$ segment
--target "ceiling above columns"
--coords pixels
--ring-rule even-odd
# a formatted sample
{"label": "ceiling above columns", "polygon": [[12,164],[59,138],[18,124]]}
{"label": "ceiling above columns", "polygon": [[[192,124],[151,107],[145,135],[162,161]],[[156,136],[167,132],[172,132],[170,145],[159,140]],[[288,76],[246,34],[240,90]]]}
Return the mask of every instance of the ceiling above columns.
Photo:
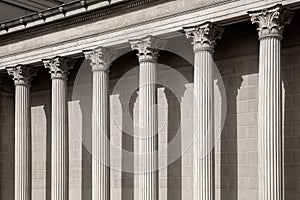
{"label": "ceiling above columns", "polygon": [[71,2],[73,0],[2,0],[3,2],[16,6],[29,10],[37,12],[38,11],[44,10],[53,7],[58,6],[65,3]]}
{"label": "ceiling above columns", "polygon": [[[164,39],[180,35],[183,27],[197,25],[209,21],[222,25],[226,25],[236,23],[243,21],[250,20],[247,12],[253,9],[262,9],[275,4],[267,1],[258,0],[251,2],[244,0],[237,1],[233,0],[211,1],[201,1],[195,0],[191,1],[181,0],[132,0],[128,1],[120,0],[112,0],[111,4],[105,2],[107,6],[103,6],[104,0],[102,3],[98,1],[94,6],[89,6],[90,12],[88,12],[83,7],[73,10],[73,15],[65,16],[61,13],[52,17],[54,23],[44,23],[41,18],[30,26],[19,25],[13,32],[0,35],[0,71],[10,66],[14,66],[20,64],[28,64],[40,67],[42,59],[51,58],[56,56],[83,57],[82,50],[88,49],[92,49],[98,46],[110,47],[114,49],[129,47],[128,39],[142,38],[148,35],[158,36]],[[276,3],[281,3],[289,9],[299,8],[299,0],[277,0]],[[39,26],[33,24],[40,22]]]}

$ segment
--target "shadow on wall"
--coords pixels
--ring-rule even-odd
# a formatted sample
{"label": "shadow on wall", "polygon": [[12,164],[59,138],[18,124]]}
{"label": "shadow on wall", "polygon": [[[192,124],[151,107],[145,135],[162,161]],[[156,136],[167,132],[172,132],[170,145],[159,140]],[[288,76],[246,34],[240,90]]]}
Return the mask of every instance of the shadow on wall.
{"label": "shadow on wall", "polygon": [[283,121],[284,133],[284,180],[284,199],[292,200],[296,200],[300,199],[300,129],[300,61],[300,37],[299,39],[300,31],[299,27],[300,25],[300,14],[298,10],[295,14],[292,20],[291,24],[286,26],[282,41],[283,45],[282,76],[284,87],[284,111],[283,113],[284,117]]}
{"label": "shadow on wall", "polygon": [[[181,174],[182,168],[182,162],[180,157],[168,166],[167,183],[167,193],[168,199],[177,200],[182,200],[182,178]],[[181,120],[181,107],[180,103],[175,95],[167,89],[165,90],[168,103],[168,134],[167,139],[169,143],[172,139],[178,130],[181,138],[180,124]],[[121,56],[115,61],[113,63],[111,69],[111,79],[119,79],[124,74],[128,71],[134,67],[139,65],[135,51],[131,51]],[[134,173],[122,172],[121,179],[122,188],[121,191],[121,199],[133,199],[136,192],[134,189]],[[160,51],[159,64],[163,64],[175,68],[179,67],[190,66],[190,65],[186,60],[179,56],[171,52],[167,51]],[[135,151],[134,150],[133,137],[123,132],[122,137],[122,149],[131,152]],[[119,97],[121,102],[124,102],[127,97],[126,96],[131,95],[129,110],[132,119],[133,117],[133,106],[136,101],[137,95],[136,91],[132,94],[121,95],[121,91]],[[126,115],[127,114],[123,113],[122,124],[126,126],[126,130],[132,133],[133,131],[133,125],[131,119],[126,120]],[[123,157],[122,163],[123,167],[128,168],[128,166],[123,166],[128,164],[129,162],[131,166],[134,162],[134,158],[126,158],[125,161]],[[172,154],[173,150],[168,148],[168,160],[173,160],[174,154]],[[181,95],[182,96],[185,90],[185,86],[182,84]],[[176,146],[177,153],[179,147],[181,150],[181,146]],[[122,104],[122,111],[127,112],[124,108]],[[172,82],[176,82],[176,80],[170,80],[168,80]],[[111,87],[110,90],[114,90]]]}
{"label": "shadow on wall", "polygon": [[[46,154],[46,161],[36,161],[37,157],[32,164],[33,169],[32,170],[33,174],[37,174],[36,172],[40,170],[40,166],[41,167],[45,166],[45,198],[47,200],[51,200],[51,81],[50,76],[47,70],[42,67],[38,72],[38,76],[34,77],[32,83],[31,90],[32,96],[31,94],[32,118],[32,124],[38,124],[39,128],[37,130],[33,129],[32,132],[36,135],[32,135],[33,149],[40,149],[41,143],[39,142],[45,143],[45,147],[39,151]],[[39,198],[39,192],[37,188],[33,188],[33,198]],[[43,107],[43,109],[38,111],[38,113],[33,112],[33,108]],[[42,136],[44,141],[39,141]],[[33,178],[32,182],[36,181]],[[34,186],[39,185],[35,183]]]}
{"label": "shadow on wall", "polygon": [[226,27],[222,40],[219,41],[216,49],[214,58],[221,74],[224,82],[227,97],[227,113],[222,113],[222,115],[226,115],[226,119],[220,140],[220,146],[216,146],[215,158],[216,172],[216,200],[229,199],[233,200],[254,198],[258,197],[257,156],[257,102],[258,87],[257,83],[258,71],[258,39],[256,27],[252,25],[250,21],[232,25]]}
{"label": "shadow on wall", "polygon": [[0,199],[14,200],[14,169],[15,161],[14,157],[15,153],[14,148],[15,150],[14,123],[14,84],[11,77],[7,75],[0,78],[4,81],[1,83],[0,94],[0,109],[1,113],[0,136],[0,155],[1,153],[0,160],[0,186],[1,184],[0,193]]}
{"label": "shadow on wall", "polygon": [[[176,149],[168,148],[168,153],[167,158],[169,163],[167,170],[167,200],[182,200],[182,159],[181,157],[173,161],[175,156],[174,152],[182,153],[181,146],[175,145]],[[168,125],[167,130],[167,141],[169,144],[178,133],[179,135],[179,141],[181,145],[181,121],[182,123],[181,114],[181,107],[180,103],[175,95],[167,88],[165,88],[165,94],[168,104],[168,117],[167,121]]]}
{"label": "shadow on wall", "polygon": [[[126,131],[122,131],[122,150],[125,151],[130,152],[134,152],[134,144],[133,131],[134,133],[133,124],[133,123],[134,102],[136,102],[137,96],[137,92],[134,92],[130,98],[129,102],[129,106],[126,108],[129,108],[129,111],[128,111],[124,108],[124,104],[125,100],[124,94],[120,94],[119,98],[122,103],[122,127],[126,126]],[[121,199],[134,199],[134,173],[122,171],[121,178],[122,179],[121,184],[122,188],[121,195]],[[134,169],[134,155],[130,153],[130,156],[122,156],[122,169],[127,169],[131,171],[135,170]],[[126,117],[125,111],[126,112],[130,112],[129,113],[131,118]]]}
{"label": "shadow on wall", "polygon": [[[92,153],[91,155],[92,147],[92,72],[92,68],[87,60],[81,58],[77,60],[75,67],[70,75],[68,82],[68,87],[72,89],[68,95],[69,97],[69,101],[78,101],[79,103],[81,115],[81,130],[79,132],[75,137],[79,137],[81,141],[81,176],[77,176],[81,179],[81,200],[92,199]],[[74,113],[74,115],[68,117],[75,118],[79,116],[79,113]],[[77,160],[71,160],[75,163],[77,163]]]}

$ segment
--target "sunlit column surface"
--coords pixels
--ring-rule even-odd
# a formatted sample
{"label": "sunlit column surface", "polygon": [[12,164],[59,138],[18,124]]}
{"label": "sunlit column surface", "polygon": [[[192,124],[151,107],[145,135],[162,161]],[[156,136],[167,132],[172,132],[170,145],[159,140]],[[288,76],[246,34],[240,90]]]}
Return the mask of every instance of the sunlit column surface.
{"label": "sunlit column surface", "polygon": [[110,153],[109,148],[109,131],[108,127],[109,119],[109,68],[112,61],[116,59],[116,52],[104,47],[98,47],[98,48],[91,50],[84,51],[86,59],[91,60],[91,64],[93,73],[93,84],[92,119],[92,187],[92,200],[110,200],[110,183],[109,176],[110,178],[109,161],[109,157]]}
{"label": "sunlit column surface", "polygon": [[216,39],[220,39],[223,33],[223,29],[209,22],[208,22],[201,25],[192,27],[187,27],[183,28],[188,38],[193,38],[194,51],[195,55],[194,62],[194,135],[194,191],[194,200],[212,200],[214,195],[213,172],[213,156],[214,122],[213,116],[214,110],[213,74],[213,54],[216,43]]}
{"label": "sunlit column surface", "polygon": [[259,200],[283,200],[283,179],[282,175],[283,171],[282,149],[282,145],[281,100],[281,45],[282,35],[284,28],[284,24],[290,23],[293,14],[279,5],[263,10],[249,12],[251,19],[251,21],[259,26],[258,31],[260,43],[259,64],[259,100],[258,115],[259,163]]}
{"label": "sunlit column surface", "polygon": [[33,69],[25,66],[19,65],[19,66],[7,69],[9,75],[12,75],[15,85],[15,200],[31,200],[31,137],[31,119],[30,96],[30,89],[32,77],[36,75],[37,69]]}
{"label": "sunlit column surface", "polygon": [[68,130],[67,116],[68,112],[67,105],[67,81],[69,70],[74,67],[74,62],[67,58],[61,57],[56,57],[52,59],[43,60],[45,68],[51,69],[50,71],[52,82],[52,110],[51,143],[51,200],[68,200],[67,175],[67,154]]}
{"label": "sunlit column surface", "polygon": [[144,200],[157,200],[158,196],[157,187],[158,182],[157,177],[157,166],[158,162],[157,151],[158,144],[157,135],[157,111],[155,107],[157,100],[156,82],[157,76],[157,68],[158,52],[164,48],[166,41],[150,36],[137,40],[131,40],[130,43],[133,50],[137,50],[140,65],[139,80],[139,151],[138,153],[142,155],[139,161],[139,166],[143,172],[140,177],[139,184],[139,199]]}

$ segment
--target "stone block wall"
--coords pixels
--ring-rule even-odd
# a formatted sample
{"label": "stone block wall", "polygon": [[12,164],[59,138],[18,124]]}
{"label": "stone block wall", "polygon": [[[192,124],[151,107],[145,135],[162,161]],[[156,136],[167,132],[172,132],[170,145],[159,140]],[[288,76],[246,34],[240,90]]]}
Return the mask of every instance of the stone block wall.
{"label": "stone block wall", "polygon": [[[226,116],[224,128],[220,137],[217,141],[214,151],[215,163],[215,200],[247,200],[258,199],[258,133],[257,129],[258,95],[258,50],[257,33],[254,27],[249,23],[227,27],[223,40],[219,42],[215,53],[216,64],[222,76],[226,92],[227,104],[227,113],[219,113]],[[159,200],[184,200],[193,198],[193,143],[184,149],[184,145],[193,132],[193,68],[189,65],[182,65],[180,59],[162,56],[163,63],[172,63],[172,67],[182,74],[187,79],[187,83],[183,85],[168,73],[158,72],[158,79],[175,88],[183,88],[180,98],[163,86],[158,86],[159,146],[160,150],[175,137],[176,133],[180,135],[182,145],[178,147],[183,154],[170,165],[158,169],[159,179]],[[91,73],[87,73],[82,81],[74,85],[74,80],[77,74],[73,71],[69,81],[68,96],[69,135],[68,152],[69,200],[87,200],[91,199],[92,176],[90,147],[91,129]],[[285,43],[283,51],[283,68],[284,106],[283,110],[284,118],[284,181],[285,189],[284,195],[286,200],[298,200],[300,196],[300,102],[300,43],[296,28],[287,30],[288,38]],[[51,142],[51,103],[50,80],[49,74],[43,71],[44,76],[39,77],[33,84],[32,93],[32,200],[50,200],[51,182]],[[110,123],[111,143],[117,148],[131,152],[138,149],[138,143],[136,138],[138,119],[138,92],[131,91],[129,86],[138,85],[138,70],[126,78],[120,90],[115,91],[114,87],[123,73],[131,67],[136,66],[136,61],[129,60],[130,66],[122,66],[126,62],[111,70],[112,76],[110,80]],[[0,199],[13,200],[14,176],[14,99],[12,94],[1,93],[1,107],[0,142]],[[111,151],[111,157],[114,167],[111,171],[111,199],[116,200],[138,200],[138,174],[127,172],[122,172],[116,169],[124,168],[129,163],[137,163],[134,157],[126,158]],[[173,50],[192,63],[192,49],[188,51],[182,49],[191,48],[190,42],[183,36],[170,39],[169,48],[178,45],[182,48]],[[172,156],[172,152],[168,151],[165,155],[160,157],[160,161],[168,161]],[[128,110],[124,110],[124,106],[129,102]],[[132,118],[124,117],[127,111]],[[299,16],[294,25],[300,24]],[[81,91],[79,97],[74,91]],[[83,66],[87,70],[91,69],[87,66]]]}
{"label": "stone block wall", "polygon": [[258,199],[258,152],[257,129],[258,89],[258,60],[257,56],[244,56],[236,58],[219,61],[217,65],[221,71],[226,90],[227,100],[227,110],[226,119],[223,130],[215,149],[215,168],[216,199]]}
{"label": "stone block wall", "polygon": [[15,148],[14,141],[14,101],[13,92],[1,92],[0,97],[0,108],[1,112],[0,119],[1,119],[0,128],[1,132],[0,133],[0,199],[4,199],[13,200],[14,198],[14,146]]}
{"label": "stone block wall", "polygon": [[300,198],[300,132],[300,93],[300,61],[299,57],[300,53],[300,49],[298,47],[285,50],[283,60],[283,85],[285,93],[284,108],[283,114],[284,114],[284,155],[284,179],[285,191],[284,195],[286,199],[296,200]]}

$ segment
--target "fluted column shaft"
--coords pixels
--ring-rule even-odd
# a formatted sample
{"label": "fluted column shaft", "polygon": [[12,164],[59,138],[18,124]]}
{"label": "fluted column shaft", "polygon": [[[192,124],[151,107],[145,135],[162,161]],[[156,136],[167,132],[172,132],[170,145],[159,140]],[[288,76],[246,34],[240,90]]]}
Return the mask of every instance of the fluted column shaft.
{"label": "fluted column shaft", "polygon": [[140,155],[139,166],[142,173],[139,180],[139,199],[144,200],[156,200],[158,196],[157,186],[158,182],[157,178],[158,158],[157,149],[158,151],[157,123],[158,118],[156,106],[157,100],[156,80],[157,78],[157,62],[159,50],[163,49],[166,43],[166,42],[155,37],[149,36],[142,39],[130,41],[133,50],[137,50],[140,64],[139,79],[139,153]]}
{"label": "fluted column shaft", "polygon": [[68,200],[67,175],[67,164],[68,156],[67,158],[68,126],[67,119],[68,114],[67,103],[67,82],[68,70],[74,66],[68,59],[61,57],[57,57],[49,60],[44,60],[45,67],[50,69],[51,76],[52,82],[52,99],[51,101],[52,109],[51,142],[51,200]]}
{"label": "fluted column shaft", "polygon": [[281,6],[277,6],[261,11],[249,12],[252,22],[258,24],[259,26],[258,30],[260,42],[259,65],[259,94],[258,117],[259,165],[259,200],[283,200],[283,181],[282,138],[282,130],[281,115],[282,111],[281,104],[281,87],[281,42],[284,25],[290,22],[292,15],[290,11],[286,10]]}
{"label": "fluted column shaft", "polygon": [[15,88],[15,200],[31,200],[31,137],[31,122],[30,99],[30,85],[32,76],[34,76],[37,70],[31,70],[23,66],[18,66],[13,68],[8,68],[8,73],[14,76]]}
{"label": "fluted column shaft", "polygon": [[93,71],[93,102],[92,106],[93,110],[92,125],[92,138],[93,142],[92,147],[93,156],[92,165],[92,193],[93,199],[98,200],[108,200],[110,195],[109,196],[110,189],[109,172],[109,168],[105,164],[109,159],[109,149],[104,137],[108,137],[108,78],[108,74],[104,71]]}
{"label": "fluted column shaft", "polygon": [[259,130],[259,155],[260,167],[259,165],[260,193],[261,199],[266,200],[278,200],[282,199],[282,151],[281,114],[281,41],[277,38],[268,37],[261,40],[260,45],[260,60],[259,64],[260,68],[259,79],[259,111],[258,109],[259,120],[258,124]]}
{"label": "fluted column shaft", "polygon": [[194,143],[194,199],[201,200],[212,200],[213,194],[213,171],[212,152],[209,150],[212,144],[213,134],[213,120],[212,116],[213,110],[213,93],[212,89],[213,83],[212,68],[213,66],[212,53],[208,51],[195,51],[194,80],[194,100],[198,102],[195,103],[194,112],[194,129],[196,132]]}
{"label": "fluted column shaft", "polygon": [[92,151],[93,155],[92,160],[92,200],[110,200],[110,173],[109,164],[110,158],[109,143],[109,131],[108,127],[109,123],[109,68],[111,63],[115,58],[116,52],[104,47],[98,47],[97,49],[84,51],[86,58],[91,60],[91,62],[93,73],[93,93],[92,108],[93,112],[92,117]]}
{"label": "fluted column shaft", "polygon": [[52,142],[51,147],[52,151],[51,160],[51,187],[52,191],[51,194],[52,200],[67,200],[67,167],[67,143],[68,138],[67,137],[67,103],[66,99],[67,91],[67,80],[63,78],[52,78],[52,127],[51,125],[52,131]]}
{"label": "fluted column shaft", "polygon": [[31,199],[31,186],[30,181],[31,183],[30,170],[30,145],[31,131],[30,97],[30,85],[16,85],[15,88],[15,200],[27,200]]}
{"label": "fluted column shaft", "polygon": [[214,104],[213,77],[213,54],[216,43],[216,39],[220,39],[224,30],[220,27],[208,22],[207,22],[198,26],[183,28],[188,38],[193,38],[193,42],[195,55],[194,60],[194,135],[194,149],[193,153],[194,159],[194,200],[213,200],[214,185],[213,182],[214,177],[213,174],[214,169],[213,160],[213,150],[214,128],[213,110]]}
{"label": "fluted column shaft", "polygon": [[157,164],[158,160],[157,153],[157,147],[158,143],[157,136],[157,109],[155,108],[157,96],[156,87],[155,83],[157,78],[157,62],[142,61],[144,62],[140,62],[139,85],[139,126],[141,131],[140,136],[142,137],[139,141],[139,153],[144,154],[140,161],[140,165],[144,171],[143,175],[141,176],[140,185],[142,188],[140,191],[140,198],[143,200],[155,200],[157,197]]}

